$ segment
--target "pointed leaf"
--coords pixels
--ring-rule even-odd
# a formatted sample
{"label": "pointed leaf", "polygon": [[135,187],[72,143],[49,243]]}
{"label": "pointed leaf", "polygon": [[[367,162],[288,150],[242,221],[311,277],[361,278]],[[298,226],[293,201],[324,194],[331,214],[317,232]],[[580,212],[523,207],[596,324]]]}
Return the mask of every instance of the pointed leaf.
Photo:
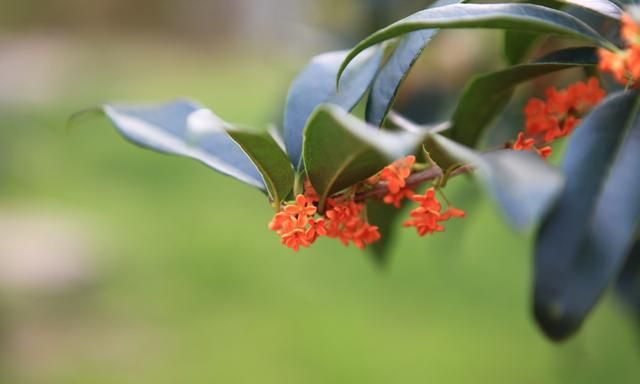
{"label": "pointed leaf", "polygon": [[[438,29],[431,29],[427,30],[412,32],[403,37],[386,62],[379,71],[372,86],[367,105],[366,114],[366,119],[371,125],[381,126],[386,116],[390,110],[397,95],[401,85],[404,81],[417,60],[427,45],[437,33]],[[429,7],[433,8],[458,3],[464,2],[464,0],[439,0]]]}
{"label": "pointed leaf", "polygon": [[[616,20],[620,19],[623,11],[616,5],[612,2],[607,0],[534,0],[527,3],[539,5],[555,9],[562,9],[569,4]],[[536,42],[540,40],[541,34],[523,32],[511,30],[505,30],[504,41],[504,52],[509,64],[517,64],[523,61],[530,51]]]}
{"label": "pointed leaf", "polygon": [[453,114],[452,121],[451,138],[465,145],[473,147],[477,145],[485,129],[504,108],[510,99],[517,85],[541,76],[564,69],[597,65],[598,61],[595,49],[588,47],[574,48],[557,51],[535,62],[513,66],[499,71],[477,76],[470,81],[465,88]]}
{"label": "pointed leaf", "polygon": [[640,123],[637,118],[638,106],[638,92],[613,94],[589,114],[571,137],[562,168],[568,179],[567,184],[557,204],[541,226],[536,245],[535,260],[535,315],[540,325],[547,335],[554,339],[564,339],[576,331],[609,284],[616,278],[634,241],[640,218],[640,173],[637,168],[640,163]]}
{"label": "pointed leaf", "polygon": [[263,177],[274,207],[279,207],[282,200],[284,200],[292,189],[294,181],[294,172],[291,164],[286,154],[270,134],[266,131],[261,131],[253,130],[248,128],[240,129],[230,127],[226,129],[229,135],[242,149],[253,162]]}
{"label": "pointed leaf", "polygon": [[367,247],[372,259],[379,265],[383,267],[387,265],[389,261],[389,250],[393,242],[394,233],[396,229],[396,223],[403,213],[403,210],[397,208],[392,205],[386,204],[378,200],[372,200],[367,203],[367,217],[370,224],[377,226],[381,235],[380,240]]}
{"label": "pointed leaf", "polygon": [[445,151],[452,157],[458,158],[460,162],[470,164],[476,167],[481,180],[488,192],[492,195],[514,227],[518,229],[525,229],[535,223],[545,214],[560,192],[564,181],[561,173],[531,152],[501,150],[485,153],[480,153],[439,135],[432,135],[432,139]]}
{"label": "pointed leaf", "polygon": [[414,153],[428,132],[413,133],[409,132],[389,132],[367,124],[338,107],[330,105],[325,105],[318,108],[311,117],[305,130],[304,147],[304,161],[307,174],[312,184],[321,197],[321,209],[326,198],[332,194],[344,189],[371,176],[393,161],[410,154]]}
{"label": "pointed leaf", "polygon": [[288,154],[295,167],[299,169],[302,165],[301,157],[302,149],[303,131],[308,119],[312,113],[320,104],[327,103],[335,104],[347,110],[354,108],[367,91],[379,68],[383,54],[382,50],[376,47],[366,52],[349,66],[344,75],[342,87],[337,91],[334,82],[338,69],[348,52],[344,51],[329,52],[314,57],[306,67],[293,82],[288,94],[284,120],[284,138]]}
{"label": "pointed leaf", "polygon": [[224,130],[225,123],[216,116],[212,112],[193,102],[185,100],[180,100],[163,104],[138,106],[130,105],[109,104],[102,107],[104,112],[122,136],[134,143],[145,148],[160,152],[187,157],[200,161],[206,165],[226,175],[231,176],[250,185],[266,191],[266,187],[258,170],[253,163],[236,143],[228,136]]}
{"label": "pointed leaf", "polygon": [[341,67],[337,77],[338,82],[345,67],[364,50],[380,42],[418,30],[438,28],[487,28],[510,29],[528,32],[543,33],[578,39],[595,45],[615,49],[613,45],[582,21],[566,13],[539,6],[527,4],[454,4],[436,8],[423,10],[374,33],[359,43],[347,56]]}

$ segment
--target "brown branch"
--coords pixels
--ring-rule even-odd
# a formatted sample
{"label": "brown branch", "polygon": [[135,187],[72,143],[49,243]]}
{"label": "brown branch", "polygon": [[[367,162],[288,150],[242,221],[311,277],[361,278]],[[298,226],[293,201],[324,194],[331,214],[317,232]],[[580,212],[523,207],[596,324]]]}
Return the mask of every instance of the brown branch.
{"label": "brown branch", "polygon": [[[444,172],[439,166],[433,165],[432,167],[415,173],[409,176],[406,180],[406,186],[409,187],[414,188],[423,183],[429,181],[434,180],[443,176]],[[356,194],[354,201],[361,202],[371,198],[382,199],[389,191],[386,183],[379,183],[373,189]],[[452,177],[471,172],[474,168],[469,165],[464,165],[456,169],[449,174],[449,177]]]}

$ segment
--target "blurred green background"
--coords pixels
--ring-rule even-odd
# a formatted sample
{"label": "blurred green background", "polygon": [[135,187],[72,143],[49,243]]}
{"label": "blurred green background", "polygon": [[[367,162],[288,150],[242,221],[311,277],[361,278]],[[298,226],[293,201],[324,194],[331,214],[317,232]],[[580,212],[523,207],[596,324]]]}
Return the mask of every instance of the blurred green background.
{"label": "blurred green background", "polygon": [[[127,383],[387,383],[410,382],[459,383],[637,383],[640,376],[640,339],[636,320],[629,316],[613,297],[606,297],[578,336],[562,346],[549,343],[537,329],[530,314],[531,234],[513,234],[473,182],[460,177],[450,184],[450,199],[469,212],[467,219],[447,224],[447,233],[419,239],[411,230],[399,230],[388,269],[377,268],[362,252],[325,239],[298,254],[285,249],[266,227],[272,212],[263,195],[191,161],[159,155],[129,145],[101,118],[88,119],[68,130],[64,124],[73,112],[108,101],[159,101],[187,95],[212,108],[227,120],[259,125],[279,119],[288,83],[310,55],[341,44],[329,31],[340,31],[348,42],[371,24],[366,2],[222,1],[148,1],[137,3],[113,0],[103,2],[59,1],[1,1],[0,56],[0,384]],[[447,33],[433,50],[451,40],[484,47],[460,51],[496,56],[496,34]],[[462,55],[424,62],[424,66],[449,72],[429,77],[423,70],[414,75],[413,85],[446,79],[457,87],[462,80],[452,68]],[[263,23],[247,31],[242,7],[263,4],[255,18]],[[476,57],[475,66],[486,66],[487,57]],[[206,15],[225,24],[208,23]]]}

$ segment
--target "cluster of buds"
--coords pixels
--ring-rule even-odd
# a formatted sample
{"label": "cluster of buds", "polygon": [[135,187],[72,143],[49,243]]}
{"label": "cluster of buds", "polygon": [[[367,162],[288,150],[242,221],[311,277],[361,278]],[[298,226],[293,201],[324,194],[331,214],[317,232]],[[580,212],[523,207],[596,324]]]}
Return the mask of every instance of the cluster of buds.
{"label": "cluster of buds", "polygon": [[297,195],[295,201],[284,205],[280,211],[276,213],[268,227],[279,235],[284,245],[297,251],[301,247],[308,247],[322,236],[338,239],[346,246],[352,244],[361,249],[380,240],[381,236],[378,227],[369,223],[366,218],[366,207],[364,203],[356,201],[356,191],[382,187],[387,192],[381,199],[387,204],[400,208],[403,201],[409,199],[420,205],[411,212],[411,220],[406,221],[404,225],[408,227],[415,227],[420,236],[445,230],[441,223],[453,217],[463,217],[465,212],[449,206],[445,211],[435,195],[435,189],[430,187],[424,195],[415,194],[412,186],[407,184],[407,180],[412,173],[416,162],[415,156],[409,156],[392,163],[357,187],[327,199],[323,215],[318,212],[319,197],[307,179],[304,185],[304,193]]}
{"label": "cluster of buds", "polygon": [[584,82],[579,81],[562,90],[551,87],[545,91],[546,100],[535,98],[530,99],[524,108],[525,120],[525,130],[519,133],[515,142],[510,145],[513,150],[535,150],[541,157],[546,158],[553,152],[549,144],[558,139],[570,135],[576,126],[580,123],[580,119],[604,98],[605,92],[600,86],[598,79],[593,77]]}
{"label": "cluster of buds", "polygon": [[632,87],[637,87],[640,83],[640,28],[633,18],[628,14],[623,14],[622,19],[621,36],[627,47],[623,50],[610,51],[605,49],[599,49],[599,69],[603,72],[610,73],[617,82],[625,86]]}

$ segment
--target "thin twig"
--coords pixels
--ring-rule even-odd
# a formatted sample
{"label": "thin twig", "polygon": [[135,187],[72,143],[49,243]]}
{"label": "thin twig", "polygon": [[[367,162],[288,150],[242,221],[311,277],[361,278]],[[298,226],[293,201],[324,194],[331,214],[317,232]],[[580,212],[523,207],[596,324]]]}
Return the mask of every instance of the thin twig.
{"label": "thin twig", "polygon": [[[433,165],[432,167],[415,173],[409,176],[406,180],[406,186],[411,188],[416,187],[421,184],[428,181],[434,180],[444,175],[443,171],[438,165]],[[371,198],[381,199],[389,192],[386,183],[379,183],[378,185],[370,190],[356,194],[355,201],[361,202]],[[450,177],[468,173],[472,171],[475,168],[469,165],[465,165],[458,168],[449,174]]]}

